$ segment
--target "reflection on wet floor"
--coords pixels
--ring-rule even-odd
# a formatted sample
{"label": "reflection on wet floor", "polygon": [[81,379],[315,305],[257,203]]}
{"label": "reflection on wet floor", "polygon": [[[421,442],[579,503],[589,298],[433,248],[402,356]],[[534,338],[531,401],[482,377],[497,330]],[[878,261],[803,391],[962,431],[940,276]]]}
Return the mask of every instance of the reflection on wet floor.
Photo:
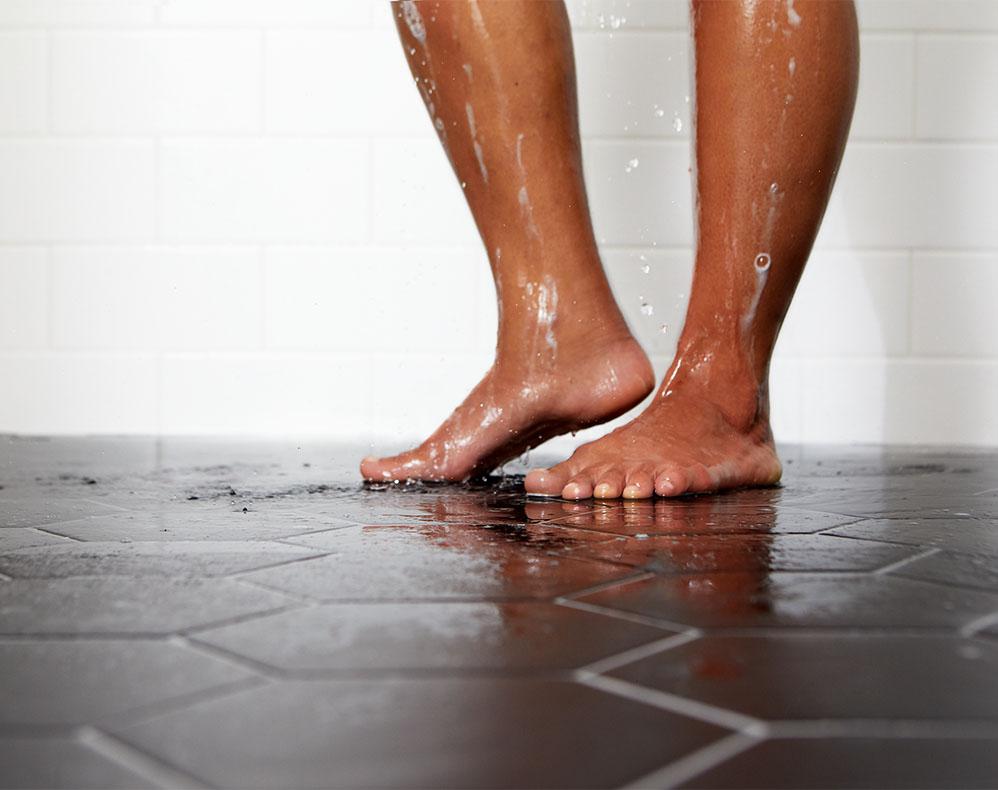
{"label": "reflection on wet floor", "polygon": [[998,466],[995,453],[790,449],[784,486],[668,501],[575,503],[526,499],[516,475],[460,486],[361,487],[353,478],[357,449],[179,441],[3,439],[0,477],[0,786],[602,787],[619,785],[723,787],[826,786],[994,786],[998,769]]}

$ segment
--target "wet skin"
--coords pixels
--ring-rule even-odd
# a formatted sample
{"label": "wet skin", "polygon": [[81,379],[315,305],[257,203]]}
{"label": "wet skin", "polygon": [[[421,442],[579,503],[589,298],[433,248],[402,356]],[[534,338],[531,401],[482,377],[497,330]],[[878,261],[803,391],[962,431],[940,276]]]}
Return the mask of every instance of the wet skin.
{"label": "wet skin", "polygon": [[[675,358],[651,404],[634,421],[579,449],[565,462],[526,476],[527,492],[570,499],[667,496],[778,482],[781,472],[769,424],[768,367],[777,335],[820,225],[845,145],[858,82],[858,36],[852,0],[693,2],[692,18],[696,59],[696,259],[688,311]],[[367,479],[460,479],[485,470],[556,434],[611,419],[639,402],[654,385],[646,357],[628,332],[607,285],[593,237],[581,174],[570,33],[561,3],[405,3],[394,6],[409,60],[489,251],[500,307],[496,363],[485,379],[440,429],[421,446],[394,459],[365,459],[361,471]]]}

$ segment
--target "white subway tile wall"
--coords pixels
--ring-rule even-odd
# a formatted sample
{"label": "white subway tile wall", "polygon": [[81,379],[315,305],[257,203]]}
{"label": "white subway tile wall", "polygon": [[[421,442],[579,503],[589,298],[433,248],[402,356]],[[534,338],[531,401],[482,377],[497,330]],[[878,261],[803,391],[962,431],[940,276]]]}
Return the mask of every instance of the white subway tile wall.
{"label": "white subway tile wall", "polygon": [[[496,315],[493,289],[473,222],[406,68],[387,2],[356,0],[0,0],[0,431],[43,433],[267,434],[338,437],[395,448],[431,430],[489,366]],[[991,0],[860,0],[863,72],[851,142],[818,244],[788,317],[771,371],[775,431],[782,441],[998,444],[998,4]],[[597,235],[616,296],[660,374],[671,360],[689,293],[693,238],[690,179],[690,50],[686,0],[571,0],[586,171]],[[607,429],[599,428],[555,441],[560,451]]]}

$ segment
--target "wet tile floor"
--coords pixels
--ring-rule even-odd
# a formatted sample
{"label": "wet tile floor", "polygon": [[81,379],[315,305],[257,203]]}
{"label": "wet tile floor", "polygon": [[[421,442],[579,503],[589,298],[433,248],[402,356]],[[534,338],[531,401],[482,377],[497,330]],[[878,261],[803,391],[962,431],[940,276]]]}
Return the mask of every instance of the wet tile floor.
{"label": "wet tile floor", "polygon": [[605,504],[526,500],[515,475],[470,487],[363,489],[353,478],[358,449],[330,446],[167,440],[0,438],[0,787],[879,787],[996,787],[998,777],[998,451],[785,448],[786,479],[780,488],[665,501]]}

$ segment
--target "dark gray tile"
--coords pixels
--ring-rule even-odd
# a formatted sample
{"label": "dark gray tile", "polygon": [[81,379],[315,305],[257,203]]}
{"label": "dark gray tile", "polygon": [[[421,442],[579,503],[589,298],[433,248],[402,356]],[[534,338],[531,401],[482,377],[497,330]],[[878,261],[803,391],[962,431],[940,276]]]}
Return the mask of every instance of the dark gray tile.
{"label": "dark gray tile", "polygon": [[939,552],[908,563],[893,571],[894,575],[946,584],[978,588],[998,592],[998,555],[969,555]]}
{"label": "dark gray tile", "polygon": [[584,556],[605,561],[618,562],[663,574],[687,574],[734,571],[852,571],[875,570],[914,554],[917,550],[910,547],[875,543],[821,535],[769,535],[761,533],[670,536],[652,535],[616,539],[611,542],[580,546],[571,550],[572,556]]}
{"label": "dark gray tile", "polygon": [[860,788],[879,789],[994,788],[998,782],[998,741],[986,739],[866,738],[776,739],[763,742],[683,784],[692,788]]}
{"label": "dark gray tile", "polygon": [[65,634],[168,634],[199,626],[280,608],[293,602],[285,596],[228,579],[199,579],[162,577],[138,578],[108,576],[104,577],[74,577],[58,579],[17,579],[0,586],[0,635]]}
{"label": "dark gray tile", "polygon": [[[84,541],[235,541],[278,539],[301,535],[309,532],[345,526],[346,522],[292,511],[257,511],[245,512],[223,508],[194,508],[179,506],[172,509],[159,509],[122,513],[51,525],[48,529],[61,535]],[[0,549],[3,548],[3,533],[0,531]]]}
{"label": "dark gray tile", "polygon": [[974,489],[994,484],[986,482],[962,481],[965,485],[955,489],[951,478],[940,475],[926,479],[906,481],[900,485],[895,481],[892,487],[881,485],[869,491],[858,491],[854,486],[833,492],[827,491],[794,501],[795,506],[872,518],[907,519],[948,519],[961,518],[998,519],[998,495],[994,492],[983,493]]}
{"label": "dark gray tile", "polygon": [[73,576],[177,576],[181,577],[220,576],[319,555],[317,551],[270,542],[230,541],[179,541],[175,542],[139,542],[135,543],[109,542],[73,543],[24,549],[0,555],[0,572],[16,578],[55,578]]}
{"label": "dark gray tile", "polygon": [[437,603],[394,604],[331,604],[287,612],[212,629],[198,635],[197,640],[281,669],[295,671],[350,670],[354,671],[474,669],[500,670],[571,669],[670,635],[667,630],[545,603]]}
{"label": "dark gray tile", "polygon": [[113,789],[146,788],[154,786],[138,775],[98,754],[76,741],[59,738],[48,739],[20,737],[0,737],[0,788],[100,788]]}
{"label": "dark gray tile", "polygon": [[104,514],[120,512],[120,509],[82,498],[70,498],[63,495],[53,495],[39,492],[28,498],[4,498],[0,491],[0,527],[26,527],[39,526]]}
{"label": "dark gray tile", "polygon": [[726,734],[719,728],[567,682],[494,680],[409,680],[401,681],[336,681],[292,682],[260,688],[205,703],[120,730],[119,736],[218,787],[474,788],[543,787],[604,787],[621,785]]}
{"label": "dark gray tile", "polygon": [[993,719],[998,717],[998,695],[994,678],[998,672],[998,645],[968,643],[951,636],[828,635],[820,636],[708,636],[614,670],[610,675],[647,687],[770,720],[813,719]]}
{"label": "dark gray tile", "polygon": [[0,640],[0,725],[76,724],[92,723],[152,703],[193,694],[248,679],[251,674],[231,664],[211,658],[178,645],[163,642],[55,640],[33,641]]}
{"label": "dark gray tile", "polygon": [[332,553],[328,556],[296,565],[253,572],[245,577],[274,588],[323,600],[360,600],[549,598],[628,577],[634,572],[620,566],[558,556],[550,552],[562,551],[581,542],[609,539],[604,535],[537,525],[526,527],[484,527],[425,525],[418,527],[370,527],[336,531],[294,539],[294,543]]}
{"label": "dark gray tile", "polygon": [[830,534],[929,548],[936,548],[965,553],[998,555],[998,518],[990,519],[957,518],[945,519],[924,519],[873,519],[834,529]]}
{"label": "dark gray tile", "polygon": [[697,627],[712,628],[800,627],[957,628],[982,616],[998,610],[998,595],[981,591],[952,588],[884,575],[857,575],[742,572],[659,577],[629,583],[584,596],[581,600],[619,610]]}

